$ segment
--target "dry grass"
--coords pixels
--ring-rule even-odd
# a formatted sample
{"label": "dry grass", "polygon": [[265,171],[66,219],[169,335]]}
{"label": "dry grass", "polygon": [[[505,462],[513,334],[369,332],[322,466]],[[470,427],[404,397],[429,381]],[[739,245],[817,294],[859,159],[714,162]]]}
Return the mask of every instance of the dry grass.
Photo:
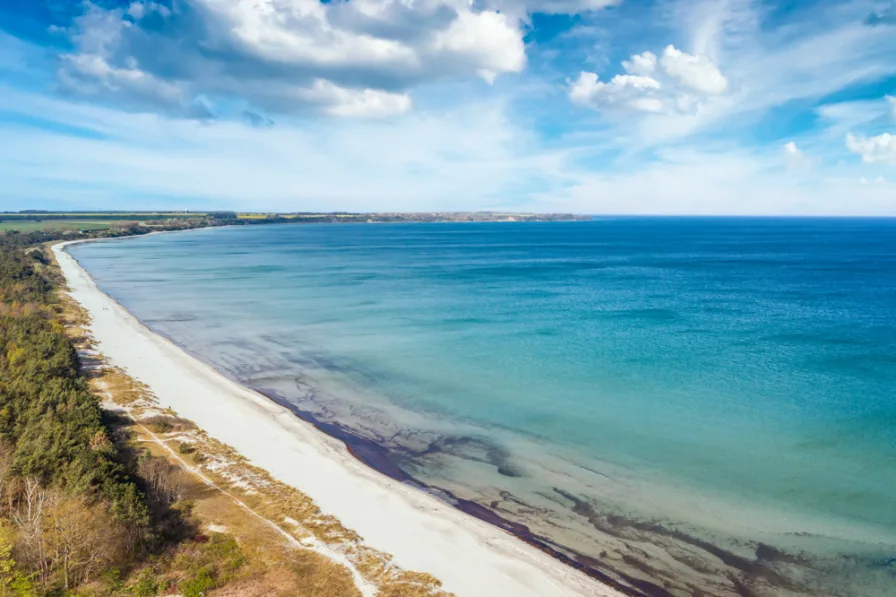
{"label": "dry grass", "polygon": [[[246,511],[226,494],[212,488],[194,475],[190,475],[185,495],[192,507],[192,513],[204,529],[226,529],[226,533],[236,539],[247,561],[233,581],[209,594],[214,596],[241,595],[300,595],[310,597],[360,597],[349,570],[324,556],[310,551],[297,549],[288,545],[278,533],[252,516],[247,516]],[[141,425],[131,425],[137,440],[155,456],[166,458],[175,464],[180,464],[155,441],[155,437]]]}

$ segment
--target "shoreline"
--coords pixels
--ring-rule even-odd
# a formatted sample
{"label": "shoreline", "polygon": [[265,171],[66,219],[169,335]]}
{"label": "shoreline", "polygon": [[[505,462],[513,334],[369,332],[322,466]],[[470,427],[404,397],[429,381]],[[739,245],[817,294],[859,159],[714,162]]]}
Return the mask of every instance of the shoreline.
{"label": "shoreline", "polygon": [[430,495],[434,492],[443,495],[445,499],[434,498],[449,507],[506,532],[564,565],[579,571],[598,582],[615,590],[622,596],[635,597],[667,597],[671,594],[660,586],[645,580],[633,577],[615,569],[610,569],[623,583],[603,571],[607,568],[594,558],[557,543],[530,530],[527,525],[506,518],[492,509],[472,500],[461,498],[446,489],[425,483],[404,471],[391,460],[387,450],[375,441],[362,437],[338,424],[320,421],[313,415],[298,408],[290,402],[256,389],[255,391],[288,410],[300,419],[312,425],[322,433],[343,443],[348,453],[365,466],[382,474],[397,482]]}
{"label": "shoreline", "polygon": [[[227,358],[219,371],[215,345],[193,350],[189,336],[181,336],[183,347],[163,329],[153,332],[154,318],[146,326],[111,297],[102,292],[70,253],[53,249],[70,260],[90,288],[121,315],[112,334],[147,336],[165,346],[162,366],[170,360],[191,359],[174,367],[191,377],[196,374],[190,365],[198,365],[212,386],[222,381],[237,389],[237,400],[261,401],[294,423],[305,423],[290,436],[318,448],[317,442],[336,446],[338,465],[355,473],[358,466],[377,481],[371,495],[379,499],[379,489],[423,495],[451,511],[445,515],[434,512],[432,503],[413,502],[412,507],[424,509],[444,523],[446,515],[454,524],[457,516],[490,525],[494,536],[518,540],[516,547],[510,546],[514,563],[531,565],[534,552],[516,553],[517,548],[527,546],[552,562],[538,562],[549,569],[548,580],[558,574],[566,580],[545,590],[520,592],[519,587],[500,583],[479,594],[504,595],[626,595],[630,597],[668,597],[693,594],[735,597],[826,595],[828,591],[880,585],[881,562],[891,562],[891,541],[878,532],[853,534],[863,529],[852,524],[842,528],[835,520],[824,519],[822,524],[798,511],[770,511],[776,515],[768,519],[762,507],[749,504],[745,534],[728,534],[730,503],[719,501],[715,512],[723,526],[687,526],[670,511],[667,518],[639,516],[636,510],[614,509],[591,495],[600,495],[601,487],[568,488],[562,479],[554,479],[543,492],[552,493],[570,517],[551,519],[549,511],[520,510],[503,506],[508,503],[530,508],[533,501],[522,502],[512,499],[516,491],[468,492],[464,483],[442,485],[439,475],[432,477],[403,468],[408,454],[393,438],[388,425],[379,430],[361,425],[357,429],[320,403],[291,398],[290,389],[304,378],[300,370],[279,381],[228,374]],[[295,471],[273,470],[267,459],[278,459],[279,445],[269,451],[249,457],[257,468],[273,472],[273,477],[304,493],[347,528],[360,531],[363,542],[383,553],[396,550],[369,539],[372,535],[362,526],[353,522],[355,510],[334,512],[329,503],[343,504],[347,496],[327,493],[324,502],[306,490],[305,479],[296,482]],[[433,568],[408,563],[395,552],[397,568],[432,573],[445,579],[459,572],[451,566],[447,576]],[[640,486],[639,495],[656,495],[662,500],[670,500],[667,486],[658,495]],[[263,425],[250,424],[252,430],[271,431],[267,420]],[[578,571],[570,593],[566,574]],[[208,430],[203,414],[189,417]],[[433,557],[452,558],[440,546]],[[602,587],[603,593],[587,585],[588,577]],[[399,522],[415,517],[404,512],[398,518]],[[872,594],[890,595],[885,588]],[[356,496],[366,509],[369,501]],[[230,408],[238,409],[246,404],[232,404]],[[232,446],[240,442],[228,440],[223,442]],[[401,532],[413,534],[414,530],[403,528]],[[237,428],[244,423],[232,418]],[[495,547],[485,538],[489,551]],[[238,451],[250,456],[240,445]],[[440,528],[442,534],[454,531]],[[416,542],[417,547],[432,545]],[[418,562],[422,554],[413,553]]]}
{"label": "shoreline", "polygon": [[396,564],[406,569],[428,572],[443,582],[445,589],[461,597],[490,597],[505,595],[516,597],[617,597],[626,594],[610,586],[611,578],[596,580],[596,570],[590,576],[574,568],[575,564],[532,537],[528,542],[522,529],[508,529],[475,508],[455,507],[405,482],[398,482],[371,464],[347,442],[331,436],[275,399],[240,385],[151,330],[100,289],[65,248],[79,240],[56,244],[52,247],[69,287],[68,294],[92,316],[89,328],[100,352],[138,381],[147,384],[161,405],[189,418],[215,438],[235,448],[254,465],[266,470],[275,478],[305,493],[326,512],[359,533],[369,545],[392,555]]}

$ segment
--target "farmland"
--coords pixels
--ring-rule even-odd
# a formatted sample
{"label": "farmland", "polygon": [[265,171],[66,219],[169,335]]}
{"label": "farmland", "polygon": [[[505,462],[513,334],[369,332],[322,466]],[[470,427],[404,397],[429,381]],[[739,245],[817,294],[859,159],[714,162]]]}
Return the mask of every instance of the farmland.
{"label": "farmland", "polygon": [[12,220],[2,219],[0,222],[0,231],[16,231],[24,233],[38,231],[94,230],[109,229],[111,222],[106,222],[94,220],[84,220],[66,219],[33,221],[35,220]]}

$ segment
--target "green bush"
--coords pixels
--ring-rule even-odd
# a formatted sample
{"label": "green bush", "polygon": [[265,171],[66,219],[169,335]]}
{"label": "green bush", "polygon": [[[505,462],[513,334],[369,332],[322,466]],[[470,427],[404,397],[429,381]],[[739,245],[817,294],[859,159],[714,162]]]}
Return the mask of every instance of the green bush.
{"label": "green bush", "polygon": [[134,597],[155,597],[163,587],[163,583],[156,577],[152,570],[145,570],[140,576],[137,581],[130,589],[130,594]]}
{"label": "green bush", "polygon": [[211,590],[218,586],[213,576],[213,572],[207,567],[203,567],[194,573],[191,577],[180,584],[180,589],[183,597],[204,597],[207,591]]}
{"label": "green bush", "polygon": [[183,597],[199,597],[207,591],[224,585],[231,581],[240,567],[245,563],[245,557],[237,541],[231,536],[224,534],[214,534],[204,543],[196,543],[193,548],[180,554],[174,564],[174,568],[185,570],[187,579],[178,585]]}

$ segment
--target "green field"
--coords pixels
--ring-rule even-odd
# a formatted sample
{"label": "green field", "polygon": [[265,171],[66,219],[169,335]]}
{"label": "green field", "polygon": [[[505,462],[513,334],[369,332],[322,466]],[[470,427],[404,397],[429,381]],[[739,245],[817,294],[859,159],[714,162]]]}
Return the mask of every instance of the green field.
{"label": "green field", "polygon": [[203,212],[41,212],[37,213],[31,212],[9,212],[0,214],[0,221],[49,221],[58,220],[81,221],[132,221],[196,219],[205,217],[207,214]]}
{"label": "green field", "polygon": [[25,220],[20,221],[8,220],[0,220],[0,231],[13,230],[23,232],[69,230],[97,230],[110,228],[110,223],[101,221],[91,220],[58,219],[56,220],[45,220],[41,221]]}

